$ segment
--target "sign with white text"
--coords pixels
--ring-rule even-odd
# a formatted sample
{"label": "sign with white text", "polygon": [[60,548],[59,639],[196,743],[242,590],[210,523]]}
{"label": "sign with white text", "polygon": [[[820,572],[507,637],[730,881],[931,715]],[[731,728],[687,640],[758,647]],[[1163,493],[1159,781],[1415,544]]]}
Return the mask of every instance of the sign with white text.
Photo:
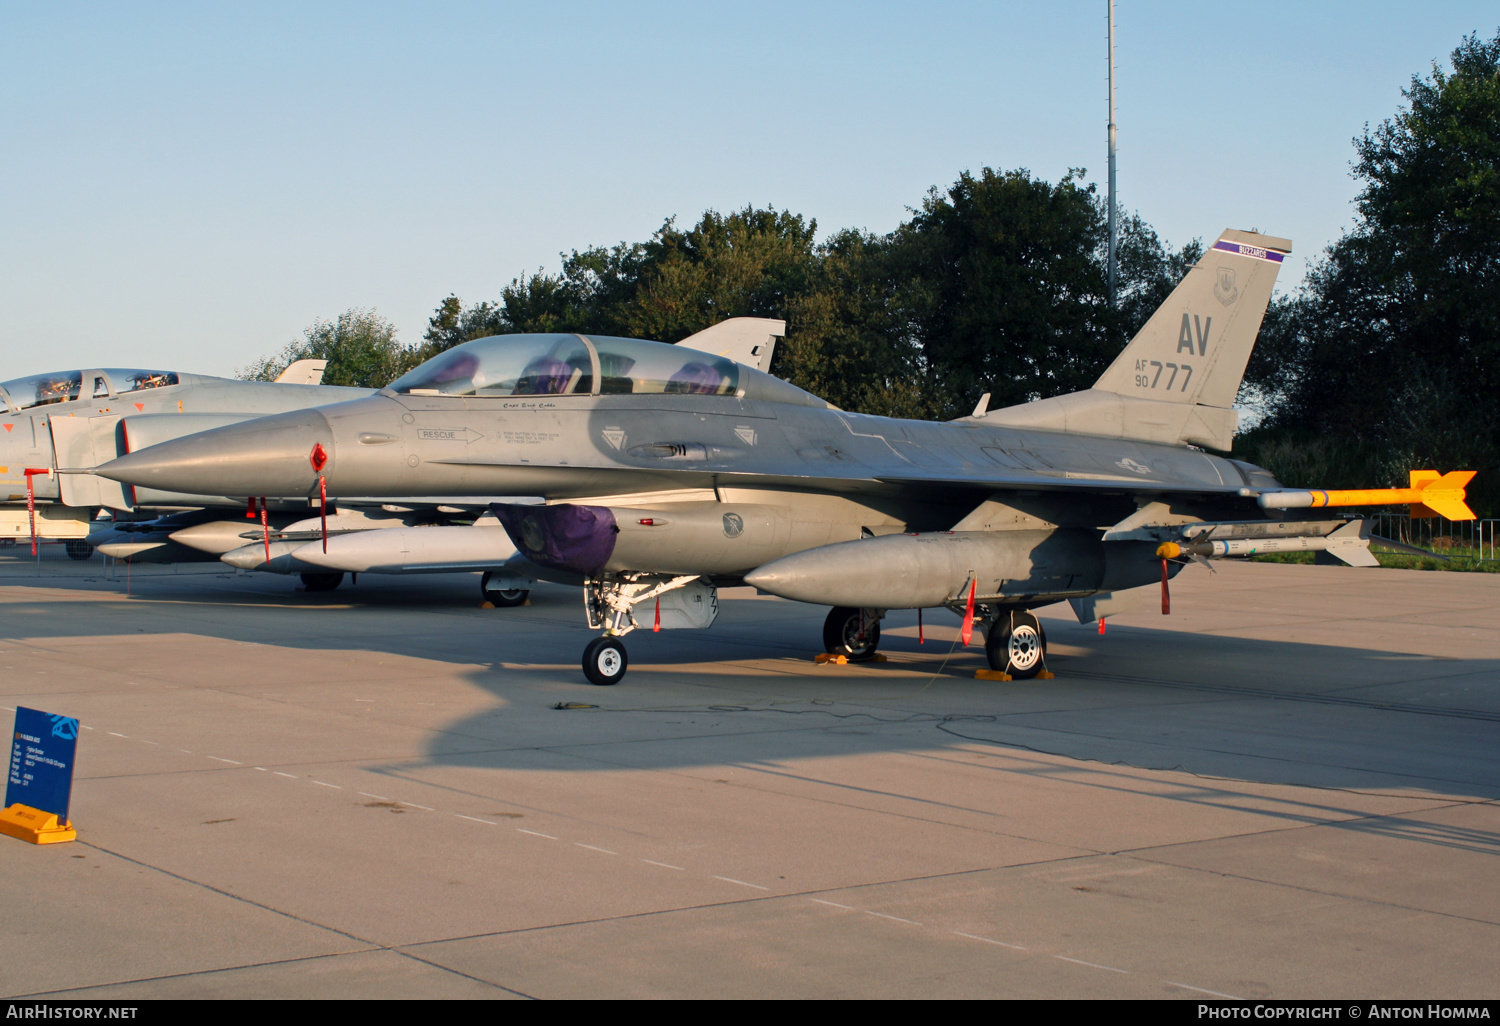
{"label": "sign with white text", "polygon": [[25,708],[17,708],[6,795],[6,806],[21,804],[56,815],[60,823],[68,823],[68,812],[79,723],[76,719]]}

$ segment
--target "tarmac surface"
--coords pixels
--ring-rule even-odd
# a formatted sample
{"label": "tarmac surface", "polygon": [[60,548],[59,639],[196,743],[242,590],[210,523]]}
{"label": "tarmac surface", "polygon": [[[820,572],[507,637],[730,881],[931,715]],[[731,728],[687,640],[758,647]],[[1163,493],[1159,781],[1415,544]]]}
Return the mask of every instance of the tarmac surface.
{"label": "tarmac surface", "polygon": [[1190,566],[1173,584],[1171,617],[1148,602],[1099,633],[1062,606],[1043,611],[1054,681],[976,681],[982,647],[959,648],[952,614],[929,611],[922,645],[911,613],[886,620],[883,664],[815,666],[824,609],[727,590],[714,629],[629,636],[630,673],[616,688],[590,687],[577,664],[588,633],[574,590],[541,585],[525,609],[481,610],[475,576],[367,577],[329,593],[298,593],[293,579],[225,573],[215,564],[157,573],[106,571],[97,559],[74,565],[0,559],[0,701],[82,718],[72,815],[80,839],[43,848],[0,837],[0,994],[86,998],[784,997],[1371,998],[1496,997],[1500,930],[1500,575],[1219,562],[1217,575]]}

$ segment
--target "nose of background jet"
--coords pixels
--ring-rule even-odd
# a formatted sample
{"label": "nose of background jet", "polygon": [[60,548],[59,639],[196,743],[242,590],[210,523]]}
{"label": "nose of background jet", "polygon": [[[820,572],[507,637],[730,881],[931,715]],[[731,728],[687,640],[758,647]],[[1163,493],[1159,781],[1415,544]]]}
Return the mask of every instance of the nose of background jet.
{"label": "nose of background jet", "polygon": [[326,418],[315,408],[270,416],[210,430],[149,446],[102,465],[97,472],[101,476],[140,487],[202,495],[249,496],[305,496],[316,493],[319,474],[332,478],[336,470],[332,431]]}

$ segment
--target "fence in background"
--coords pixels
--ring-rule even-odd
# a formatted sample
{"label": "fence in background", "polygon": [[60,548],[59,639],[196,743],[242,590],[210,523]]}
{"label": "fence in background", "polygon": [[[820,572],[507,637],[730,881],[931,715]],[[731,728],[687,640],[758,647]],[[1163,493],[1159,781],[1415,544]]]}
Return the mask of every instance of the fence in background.
{"label": "fence in background", "polygon": [[1497,546],[1497,519],[1465,521],[1452,521],[1441,517],[1413,518],[1405,514],[1383,513],[1372,515],[1373,533],[1445,556],[1462,556],[1483,561],[1500,561],[1500,550]]}

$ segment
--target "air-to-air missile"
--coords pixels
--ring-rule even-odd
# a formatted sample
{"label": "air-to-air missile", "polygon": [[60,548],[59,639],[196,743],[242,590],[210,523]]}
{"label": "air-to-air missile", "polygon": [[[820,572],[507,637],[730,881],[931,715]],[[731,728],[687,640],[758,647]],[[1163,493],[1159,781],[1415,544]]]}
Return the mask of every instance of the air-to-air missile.
{"label": "air-to-air missile", "polygon": [[[583,672],[596,683],[618,682],[628,663],[622,637],[638,627],[702,627],[714,621],[718,586],[748,583],[772,594],[835,606],[823,624],[826,650],[853,659],[873,658],[888,609],[944,607],[963,617],[965,639],[979,625],[994,673],[1030,677],[1045,669],[1046,638],[1031,609],[1067,598],[1083,622],[1123,609],[1136,589],[1161,586],[1186,563],[1233,553],[1248,539],[1322,549],[1348,562],[1369,562],[1366,528],[1267,507],[1298,501],[1265,470],[1203,450],[1229,450],[1237,424],[1233,403],[1289,241],[1229,230],[1218,239],[1090,390],[992,411],[986,395],[968,418],[936,423],[850,414],[755,368],[709,353],[642,340],[575,334],[515,335],[475,340],[443,353],[368,398],[212,430],[121,457],[99,473],[134,486],[251,496],[541,496],[546,505],[493,502],[491,511],[538,576],[584,584],[586,621],[603,633],[584,650]],[[1462,503],[1462,488],[1444,477],[1442,500]]]}

